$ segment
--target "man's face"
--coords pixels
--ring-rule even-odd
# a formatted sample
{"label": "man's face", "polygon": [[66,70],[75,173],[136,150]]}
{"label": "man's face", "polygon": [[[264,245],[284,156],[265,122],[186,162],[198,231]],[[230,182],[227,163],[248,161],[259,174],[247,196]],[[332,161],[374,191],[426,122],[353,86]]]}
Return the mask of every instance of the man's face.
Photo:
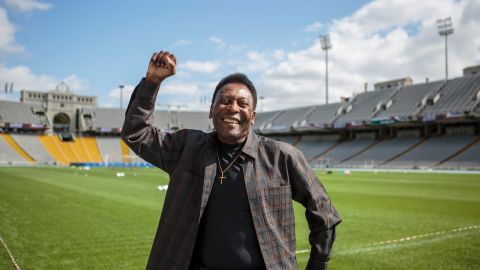
{"label": "man's face", "polygon": [[213,119],[213,124],[217,132],[217,136],[222,143],[233,144],[241,143],[246,139],[255,119],[255,113],[253,110],[253,98],[249,89],[244,84],[238,83],[230,83],[225,85],[218,91],[213,104],[212,104],[209,117]]}

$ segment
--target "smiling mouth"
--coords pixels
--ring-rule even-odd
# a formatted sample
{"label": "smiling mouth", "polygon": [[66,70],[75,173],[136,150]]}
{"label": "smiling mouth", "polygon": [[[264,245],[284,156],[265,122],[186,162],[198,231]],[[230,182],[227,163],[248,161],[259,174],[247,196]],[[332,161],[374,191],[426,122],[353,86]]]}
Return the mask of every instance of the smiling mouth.
{"label": "smiling mouth", "polygon": [[240,120],[232,118],[224,118],[223,121],[228,124],[240,124]]}

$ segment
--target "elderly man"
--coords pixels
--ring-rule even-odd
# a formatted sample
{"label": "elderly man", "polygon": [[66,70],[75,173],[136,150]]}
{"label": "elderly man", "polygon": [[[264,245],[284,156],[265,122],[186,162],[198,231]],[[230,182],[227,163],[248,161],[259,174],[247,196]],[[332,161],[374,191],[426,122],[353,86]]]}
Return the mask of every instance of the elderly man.
{"label": "elderly man", "polygon": [[146,269],[297,269],[294,218],[292,199],[301,203],[306,209],[306,218],[309,223],[311,251],[307,269],[326,269],[335,237],[335,228],[340,219],[326,192],[300,152],[293,146],[257,135],[252,130],[256,114],[257,92],[251,81],[243,74],[233,74],[221,80],[214,91],[209,115],[215,128],[215,132],[209,133],[186,129],[166,134],[152,126],[155,100],[163,80],[176,73],[176,57],[172,54],[162,51],[151,56],[146,76],[133,91],[122,132],[122,138],[136,154],[168,173],[170,177],[169,187],[148,263]]}

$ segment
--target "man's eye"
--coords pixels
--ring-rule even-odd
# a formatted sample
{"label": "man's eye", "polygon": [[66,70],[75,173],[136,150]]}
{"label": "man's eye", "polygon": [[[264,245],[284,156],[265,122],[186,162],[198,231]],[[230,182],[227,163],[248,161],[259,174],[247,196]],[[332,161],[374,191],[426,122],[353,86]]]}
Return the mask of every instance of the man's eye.
{"label": "man's eye", "polygon": [[225,98],[220,101],[224,104],[227,104],[231,101],[229,99]]}

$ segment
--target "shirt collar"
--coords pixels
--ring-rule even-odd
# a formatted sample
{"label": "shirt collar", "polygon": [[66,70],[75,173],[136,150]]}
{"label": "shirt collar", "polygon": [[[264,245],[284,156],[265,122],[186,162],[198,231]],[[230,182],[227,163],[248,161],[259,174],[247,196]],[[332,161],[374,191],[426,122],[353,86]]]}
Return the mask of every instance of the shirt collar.
{"label": "shirt collar", "polygon": [[[255,159],[257,158],[258,152],[259,139],[257,134],[252,130],[250,130],[246,141],[241,151],[245,154]],[[216,151],[217,147],[217,134],[216,132],[212,132],[210,147],[211,151]]]}

